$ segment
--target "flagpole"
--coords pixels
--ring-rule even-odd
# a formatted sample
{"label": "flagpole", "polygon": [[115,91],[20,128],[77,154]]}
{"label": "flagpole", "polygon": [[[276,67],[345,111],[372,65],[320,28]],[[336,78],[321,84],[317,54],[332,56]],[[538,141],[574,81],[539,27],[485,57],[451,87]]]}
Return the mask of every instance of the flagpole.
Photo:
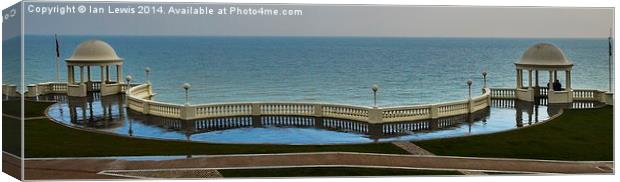
{"label": "flagpole", "polygon": [[56,82],[60,82],[59,69],[60,54],[59,49],[59,44],[57,36],[57,34],[53,35],[55,36],[55,44],[56,60]]}
{"label": "flagpole", "polygon": [[612,43],[612,30],[610,27],[610,34],[608,38],[609,44],[609,66],[608,64],[609,72],[609,92],[613,92],[612,87],[612,61],[613,57],[612,50],[613,52]]}
{"label": "flagpole", "polygon": [[59,57],[56,57],[56,82],[60,82],[59,71]]}

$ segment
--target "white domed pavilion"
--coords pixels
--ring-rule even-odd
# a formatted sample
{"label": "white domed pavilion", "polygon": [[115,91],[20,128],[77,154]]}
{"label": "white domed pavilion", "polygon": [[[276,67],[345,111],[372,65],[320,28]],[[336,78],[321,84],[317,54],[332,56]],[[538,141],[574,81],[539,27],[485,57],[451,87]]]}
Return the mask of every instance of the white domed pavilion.
{"label": "white domed pavilion", "polygon": [[[523,54],[519,60],[515,63],[517,75],[516,84],[516,97],[520,100],[528,101],[532,102],[541,97],[547,96],[548,100],[548,103],[570,103],[572,102],[571,71],[573,64],[565,55],[561,49],[549,43],[539,43],[528,48]],[[549,80],[546,85],[548,87],[540,87],[538,79],[539,75],[539,71],[549,71]],[[565,83],[565,87],[563,89],[557,71],[564,71],[565,78],[563,79]],[[528,74],[528,86],[523,86],[523,75],[525,69]],[[532,74],[535,74],[535,81],[532,80]]]}
{"label": "white domed pavilion", "polygon": [[[68,96],[86,97],[88,91],[100,90],[102,96],[116,94],[121,92],[122,86],[121,80],[122,76],[122,65],[124,60],[117,55],[115,50],[106,42],[99,40],[89,40],[81,43],[77,46],[72,56],[65,60],[68,68],[67,74],[68,78]],[[101,83],[91,81],[91,67],[100,67]],[[116,67],[116,81],[110,81],[110,67]],[[75,77],[75,68],[79,67],[79,82],[76,82]],[[85,67],[87,76],[85,81],[84,74],[84,69]]]}

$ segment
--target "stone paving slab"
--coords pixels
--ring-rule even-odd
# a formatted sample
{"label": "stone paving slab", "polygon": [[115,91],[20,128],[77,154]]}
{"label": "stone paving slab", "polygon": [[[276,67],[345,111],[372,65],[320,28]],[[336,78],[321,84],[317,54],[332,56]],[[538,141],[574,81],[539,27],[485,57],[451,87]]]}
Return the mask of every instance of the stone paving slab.
{"label": "stone paving slab", "polygon": [[434,155],[434,154],[418,146],[413,143],[406,141],[396,141],[398,142],[393,142],[391,143],[414,155]]}
{"label": "stone paving slab", "polygon": [[21,178],[21,159],[16,156],[8,154],[4,151],[2,154],[2,172],[3,172],[13,177],[18,179]]}
{"label": "stone paving slab", "polygon": [[[391,143],[407,151],[413,155],[433,155],[434,157],[434,154],[418,146],[411,142],[405,141],[397,141]],[[486,175],[486,173],[478,171],[466,170],[459,170],[457,171],[465,175]]]}
{"label": "stone paving slab", "polygon": [[214,169],[171,169],[173,170],[167,169],[160,170],[138,170],[116,171],[107,171],[98,174],[103,174],[107,175],[127,177],[140,178],[223,178],[222,174],[218,171]]}

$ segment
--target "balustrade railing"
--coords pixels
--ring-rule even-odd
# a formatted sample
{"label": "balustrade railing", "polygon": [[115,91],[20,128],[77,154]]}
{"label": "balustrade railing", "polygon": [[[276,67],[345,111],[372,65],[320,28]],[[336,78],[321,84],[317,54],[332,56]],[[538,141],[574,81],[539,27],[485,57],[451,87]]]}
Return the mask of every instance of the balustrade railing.
{"label": "balustrade railing", "polygon": [[417,120],[429,118],[432,118],[432,114],[431,110],[432,110],[434,106],[428,105],[422,105],[422,106],[400,107],[398,107],[382,108],[383,117],[383,121],[389,122],[394,121],[413,120]]}
{"label": "balustrade railing", "polygon": [[[133,84],[127,95],[127,105],[129,109],[146,114],[164,117],[176,118],[189,120],[193,119],[240,116],[283,115],[321,117],[352,120],[375,123],[382,123],[433,119],[476,112],[491,106],[491,99],[516,99],[516,90],[511,88],[485,88],[482,95],[474,97],[470,100],[464,100],[435,104],[408,106],[386,107],[374,107],[347,105],[341,104],[278,102],[233,103],[186,105],[166,103],[149,100],[153,95],[151,84]],[[56,93],[61,94],[68,93],[68,83],[48,82],[28,85],[26,95],[28,97]],[[597,101],[611,104],[613,94],[602,91],[590,89],[573,89],[573,96],[574,101]],[[101,82],[94,81],[89,84],[89,90],[94,91],[103,89]],[[3,95],[8,95],[16,86],[3,85]],[[539,95],[546,95],[549,90],[545,87],[540,87]],[[127,90],[126,85],[122,83],[121,87],[122,93]]]}
{"label": "balustrade railing", "polygon": [[539,96],[548,96],[548,91],[549,91],[548,87],[538,87],[539,91]]}
{"label": "balustrade railing", "polygon": [[322,115],[325,117],[354,120],[361,121],[367,121],[369,120],[370,112],[371,107],[354,106],[344,105],[340,105],[328,104],[330,105],[326,105],[322,106]]}
{"label": "balustrade railing", "polygon": [[456,101],[458,102],[454,102],[444,103],[438,104],[437,111],[438,109],[438,117],[444,117],[457,115],[464,114],[468,113],[469,109],[469,105],[470,103],[466,101]]}
{"label": "balustrade railing", "polygon": [[195,110],[195,116],[198,118],[222,117],[249,115],[251,115],[252,111],[252,104],[209,104],[207,105],[202,105],[194,106]]}
{"label": "balustrade railing", "polygon": [[[578,101],[591,101],[604,102],[604,98],[603,98],[606,93],[607,92],[593,89],[573,89],[572,92],[573,100]],[[515,89],[509,88],[491,88],[491,98],[496,99],[516,99]],[[549,91],[548,87],[539,87],[539,96],[547,96]]]}
{"label": "balustrade railing", "polygon": [[171,104],[150,100],[152,89],[151,85],[143,84],[131,87],[127,95],[127,104],[130,109],[143,113],[157,116],[183,119],[188,120],[207,118],[242,116],[270,116],[283,115],[300,116],[321,117],[352,120],[373,123],[380,123],[410,121],[428,119],[432,119],[471,113],[482,110],[490,106],[490,96],[491,92],[488,88],[484,90],[483,95],[475,97],[470,100],[465,100],[436,104],[408,106],[388,107],[373,107],[336,104],[317,103],[273,102],[229,103],[221,103],[190,105]]}
{"label": "balustrade railing", "polygon": [[491,98],[506,99],[515,99],[516,97],[516,89],[512,88],[490,88],[491,96]]}
{"label": "balustrade railing", "polygon": [[181,105],[172,104],[159,102],[152,101],[148,101],[148,112],[149,114],[159,116],[173,118],[182,118],[182,112],[185,108]]}
{"label": "balustrade railing", "polygon": [[[26,97],[32,97],[49,94],[66,94],[68,91],[68,84],[65,82],[47,82],[43,83],[31,84],[26,87],[27,91],[26,92]],[[92,92],[98,92],[102,91],[103,84],[99,81],[91,81],[85,83],[87,87],[86,86],[87,91]],[[108,86],[121,87],[119,92],[124,93],[127,86],[126,84],[114,85],[110,84],[116,84],[115,82],[111,82],[106,85]],[[132,84],[132,86],[136,86],[140,84]],[[3,90],[9,90],[8,88]]]}
{"label": "balustrade railing", "polygon": [[587,89],[576,89],[574,90],[573,91],[573,98],[574,100],[583,101],[599,101],[605,92],[597,90]]}
{"label": "balustrade railing", "polygon": [[99,81],[91,81],[87,83],[88,85],[87,89],[89,90],[87,91],[100,91],[101,89],[101,82]]}

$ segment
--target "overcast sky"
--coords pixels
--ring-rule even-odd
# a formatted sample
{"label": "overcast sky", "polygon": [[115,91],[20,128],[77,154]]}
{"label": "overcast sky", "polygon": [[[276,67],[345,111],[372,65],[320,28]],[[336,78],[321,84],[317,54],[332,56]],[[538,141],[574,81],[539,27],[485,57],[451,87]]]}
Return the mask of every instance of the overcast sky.
{"label": "overcast sky", "polygon": [[[523,7],[517,8],[495,7],[451,7],[389,6],[299,5],[237,5],[242,8],[250,7],[257,8],[261,7],[276,9],[303,9],[303,16],[221,16],[187,15],[178,16],[164,15],[103,15],[85,14],[43,15],[26,12],[25,21],[26,34],[39,34],[50,35],[56,33],[63,35],[179,35],[254,36],[373,36],[420,37],[607,37],[612,26],[613,8],[541,8]],[[33,3],[37,6],[74,5],[91,5],[105,8],[109,5],[113,7],[136,7],[136,4],[82,4],[68,3],[63,4]],[[209,8],[218,9],[232,6],[228,4],[206,4]],[[186,4],[169,4],[164,6],[164,12],[172,5],[179,8],[188,6]],[[193,4],[194,8],[201,5]]]}

